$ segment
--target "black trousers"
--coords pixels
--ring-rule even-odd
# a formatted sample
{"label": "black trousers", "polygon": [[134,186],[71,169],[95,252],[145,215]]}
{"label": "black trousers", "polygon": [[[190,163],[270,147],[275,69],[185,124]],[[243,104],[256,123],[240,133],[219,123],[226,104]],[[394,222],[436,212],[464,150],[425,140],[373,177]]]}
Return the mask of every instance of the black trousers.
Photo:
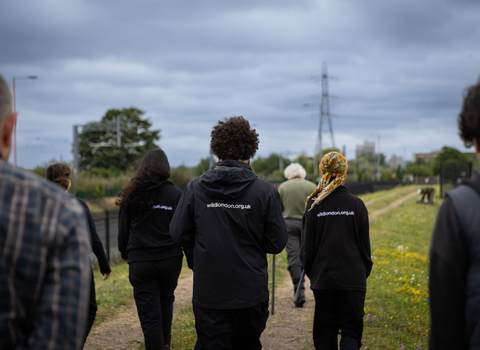
{"label": "black trousers", "polygon": [[85,335],[84,344],[88,336],[93,324],[96,316],[97,308],[94,280],[93,272],[93,268],[91,271],[90,293],[89,308],[87,318],[87,326],[85,331]]}
{"label": "black trousers", "polygon": [[358,350],[361,346],[361,342],[363,330],[363,324],[365,292],[338,290],[313,290],[315,299],[315,309],[313,331],[313,337],[315,349],[322,349],[329,350],[338,349],[338,330],[341,329],[341,334],[340,349],[345,350],[353,349]]}
{"label": "black trousers", "polygon": [[206,309],[194,306],[195,322],[196,330],[198,339],[193,350],[222,350],[226,349],[237,350],[258,350],[262,349],[262,345],[260,341],[260,337],[265,328],[269,314],[268,307],[268,301],[264,302],[252,307],[237,309]]}
{"label": "black trousers", "polygon": [[134,297],[145,340],[145,346],[146,350],[154,350],[163,349],[165,344],[171,344],[171,329],[173,314],[174,291],[177,285],[178,279],[182,266],[183,255],[161,260],[133,262],[129,263],[129,278],[134,290]]}

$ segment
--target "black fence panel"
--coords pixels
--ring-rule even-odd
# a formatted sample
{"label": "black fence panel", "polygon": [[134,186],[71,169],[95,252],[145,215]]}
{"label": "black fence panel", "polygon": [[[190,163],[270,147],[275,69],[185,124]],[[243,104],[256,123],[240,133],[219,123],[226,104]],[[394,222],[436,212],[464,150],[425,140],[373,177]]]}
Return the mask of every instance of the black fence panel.
{"label": "black fence panel", "polygon": [[472,162],[444,162],[439,164],[440,184],[440,197],[443,198],[448,190],[452,189],[460,185],[462,181],[471,177],[472,171]]}
{"label": "black fence panel", "polygon": [[[92,215],[93,217],[98,234],[101,240],[110,263],[115,263],[121,261],[121,256],[118,250],[117,240],[118,234],[118,211],[106,211],[101,214]],[[98,262],[94,254],[92,252],[92,261],[94,266],[98,266]]]}
{"label": "black fence panel", "polygon": [[378,191],[391,189],[400,186],[396,181],[384,182],[364,181],[366,182],[348,182],[345,184],[349,189],[351,193],[355,195],[359,195],[368,193],[372,193]]}

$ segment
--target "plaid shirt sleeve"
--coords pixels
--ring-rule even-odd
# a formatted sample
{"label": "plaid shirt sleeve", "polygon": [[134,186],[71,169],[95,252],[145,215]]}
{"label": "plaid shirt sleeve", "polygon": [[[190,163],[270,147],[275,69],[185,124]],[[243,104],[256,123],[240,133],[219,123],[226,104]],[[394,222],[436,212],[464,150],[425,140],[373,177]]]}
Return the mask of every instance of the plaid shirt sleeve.
{"label": "plaid shirt sleeve", "polygon": [[89,257],[89,246],[86,221],[82,208],[72,197],[68,196],[55,186],[23,174],[18,169],[10,170],[0,169],[0,280],[5,280],[5,284],[0,285],[0,348],[31,349],[81,349],[83,345],[88,306],[91,268]]}

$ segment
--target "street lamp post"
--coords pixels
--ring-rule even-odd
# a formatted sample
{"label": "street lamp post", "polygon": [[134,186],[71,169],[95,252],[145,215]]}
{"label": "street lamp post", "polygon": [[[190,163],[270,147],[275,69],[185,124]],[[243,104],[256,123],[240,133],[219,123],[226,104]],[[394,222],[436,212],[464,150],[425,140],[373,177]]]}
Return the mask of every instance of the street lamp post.
{"label": "street lamp post", "polygon": [[381,173],[380,168],[381,170],[380,164],[381,160],[380,149],[380,134],[378,134],[370,133],[371,136],[377,136],[378,142],[378,147],[376,147],[376,162],[377,164],[375,170],[375,174],[374,176],[376,181],[380,181],[381,175]]}
{"label": "street lamp post", "polygon": [[[13,77],[12,89],[13,91],[13,113],[16,113],[16,95],[15,82],[16,80],[25,79],[37,79],[37,76],[23,76],[19,77]],[[15,118],[14,125],[14,164],[16,168],[17,166],[17,155],[16,142],[17,144],[16,132],[17,118]]]}

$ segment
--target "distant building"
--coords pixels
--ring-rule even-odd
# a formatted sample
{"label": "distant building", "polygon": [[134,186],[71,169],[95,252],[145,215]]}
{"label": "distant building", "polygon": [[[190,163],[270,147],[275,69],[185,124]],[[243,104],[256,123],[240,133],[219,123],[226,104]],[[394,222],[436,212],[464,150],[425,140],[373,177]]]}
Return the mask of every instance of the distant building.
{"label": "distant building", "polygon": [[364,141],[363,145],[357,145],[356,148],[356,158],[357,158],[366,153],[369,153],[374,154],[375,152],[375,143],[373,142]]}
{"label": "distant building", "polygon": [[416,159],[418,158],[427,161],[432,160],[438,155],[439,151],[433,151],[430,153],[420,153],[414,154],[414,158]]}
{"label": "distant building", "polygon": [[392,171],[393,171],[398,168],[399,165],[400,167],[401,168],[405,168],[405,162],[403,158],[402,157],[398,157],[394,155],[390,158],[389,163],[390,167]]}

